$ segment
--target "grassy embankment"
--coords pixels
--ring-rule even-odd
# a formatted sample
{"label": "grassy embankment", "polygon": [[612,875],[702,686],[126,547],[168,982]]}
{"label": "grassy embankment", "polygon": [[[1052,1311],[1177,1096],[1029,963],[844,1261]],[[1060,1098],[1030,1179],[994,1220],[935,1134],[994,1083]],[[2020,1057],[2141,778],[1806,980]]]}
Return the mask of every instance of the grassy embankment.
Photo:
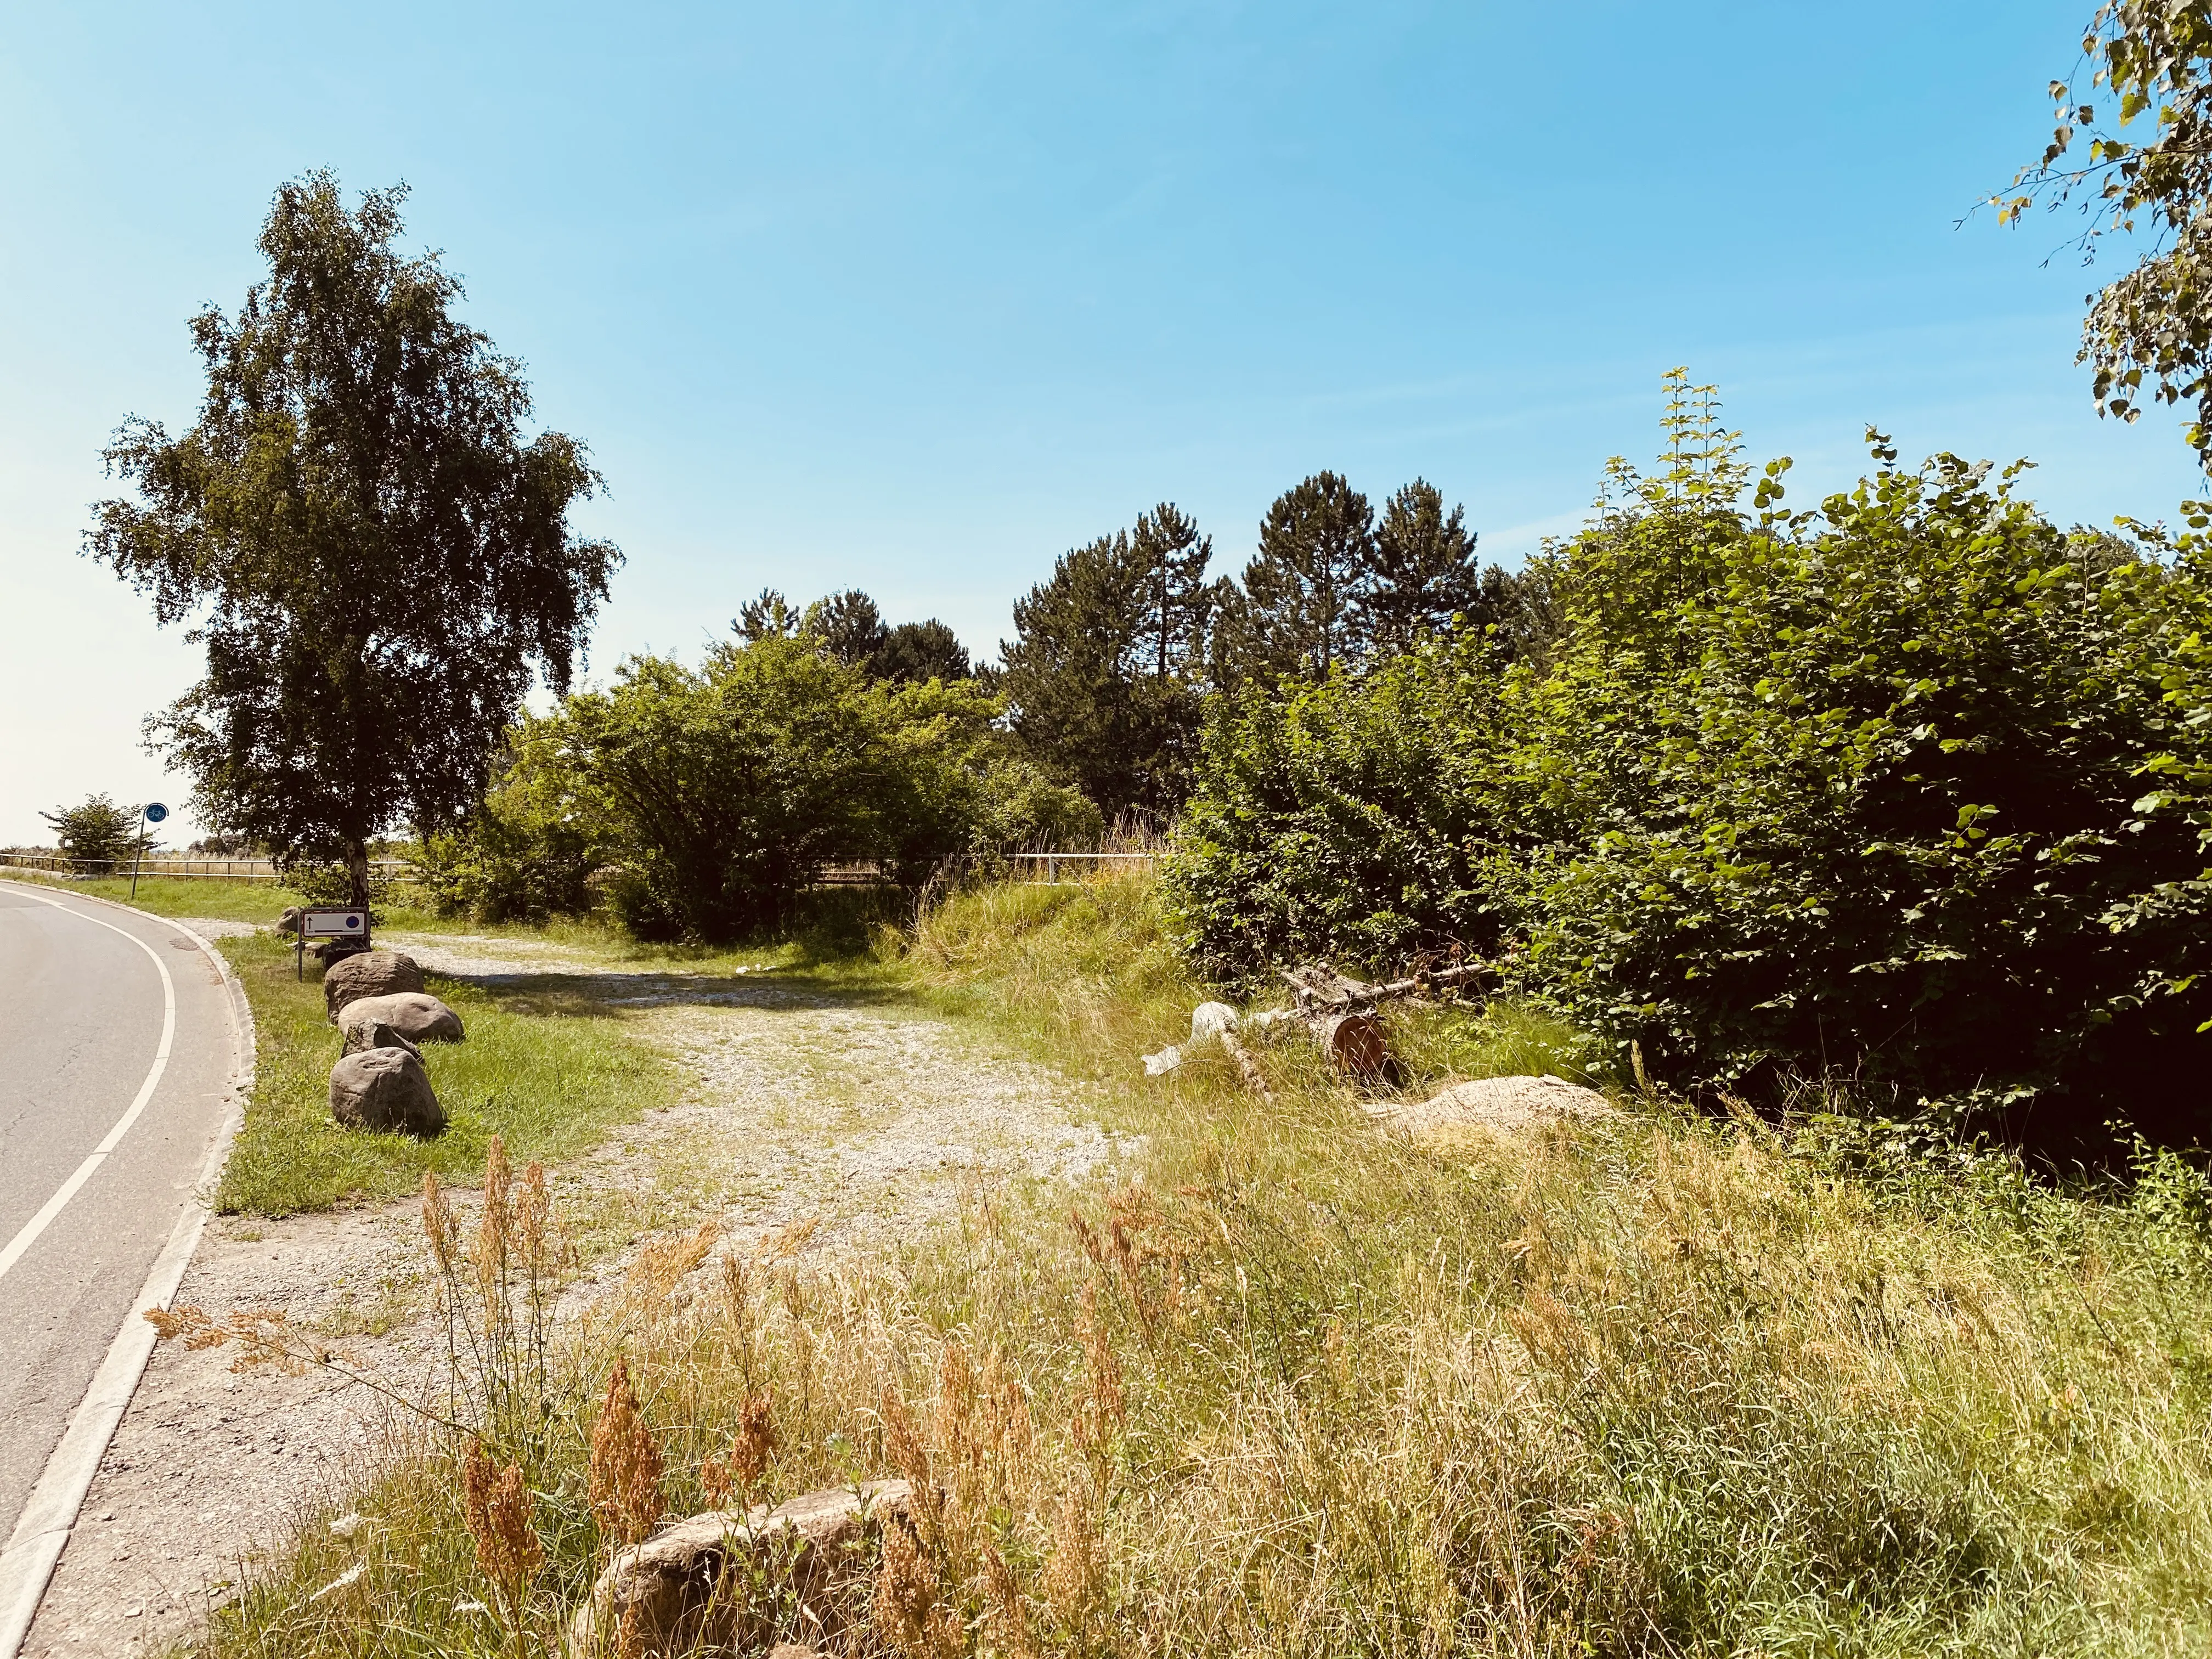
{"label": "grassy embankment", "polygon": [[[2212,1337],[2205,1194],[2172,1170],[2130,1201],[2039,1188],[2002,1159],[1907,1158],[1845,1133],[1700,1121],[1638,1100],[1609,1124],[1417,1149],[1374,1136],[1352,1099],[1288,1041],[1267,1054],[1278,1103],[1264,1109],[1216,1059],[1139,1081],[1131,1057],[1178,1036],[1194,996],[1162,941],[1146,884],[994,890],[954,901],[873,974],[1080,1074],[1151,1139],[1146,1182],[1113,1192],[989,1194],[901,1260],[818,1279],[766,1259],[679,1297],[669,1294],[704,1243],[649,1254],[629,1285],[564,1345],[555,1404],[504,1416],[496,1453],[524,1463],[546,1563],[533,1577],[523,1634],[542,1646],[603,1559],[588,1473],[592,1407],[615,1352],[626,1352],[662,1458],[668,1511],[706,1506],[710,1468],[764,1401],[775,1444],[745,1494],[766,1498],[902,1468],[950,1494],[924,1564],[890,1580],[863,1651],[1203,1654],[2185,1654],[2212,1650]],[[362,1498],[369,1523],[342,1540],[317,1525],[218,1622],[217,1655],[422,1655],[506,1651],[455,1493],[455,1449],[434,1437]],[[1572,1039],[1532,1018],[1430,1012],[1400,1033],[1418,1069],[1559,1069]]]}

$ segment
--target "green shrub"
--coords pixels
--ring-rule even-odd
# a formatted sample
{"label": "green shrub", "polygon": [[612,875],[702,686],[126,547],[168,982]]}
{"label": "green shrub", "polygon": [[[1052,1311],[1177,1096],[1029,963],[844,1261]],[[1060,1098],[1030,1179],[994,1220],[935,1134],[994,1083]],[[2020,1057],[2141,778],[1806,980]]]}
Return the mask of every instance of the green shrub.
{"label": "green shrub", "polygon": [[978,779],[969,835],[969,850],[988,856],[1026,850],[1079,849],[1095,846],[1104,832],[1101,811],[1080,791],[1053,782],[1036,764],[1022,757],[992,757]]}
{"label": "green shrub", "polygon": [[457,829],[430,833],[409,854],[413,874],[441,916],[466,915],[482,922],[541,921],[553,915],[578,915],[593,908],[599,898],[591,878],[618,852],[609,823],[585,788],[577,757],[563,743],[568,732],[560,721],[526,716],[509,732],[504,763],[477,812]]}
{"label": "green shrub", "polygon": [[873,860],[899,885],[917,886],[942,859],[963,848],[978,817],[982,767],[989,756],[997,705],[971,682],[884,684],[799,638],[715,646],[697,672],[664,658],[632,659],[610,690],[577,695],[533,730],[532,763],[556,775],[556,783],[532,786],[559,797],[563,822],[585,826],[615,860],[607,896],[620,921],[639,937],[726,940],[789,924],[800,896],[827,866]]}
{"label": "green shrub", "polygon": [[2212,1000],[2202,830],[2211,768],[2203,550],[2161,563],[2108,538],[2061,532],[2013,493],[2014,479],[1945,455],[1906,471],[1877,438],[1875,475],[1807,514],[1780,510],[1782,461],[1768,468],[1750,505],[1723,434],[1651,481],[1615,466],[1620,501],[1548,560],[1565,624],[1543,661],[1501,667],[1487,642],[1463,638],[1423,649],[1364,682],[1339,678],[1278,708],[1251,701],[1217,713],[1167,876],[1188,945],[1211,968],[1250,977],[1285,957],[1332,953],[1374,968],[1447,943],[1506,951],[1519,988],[1677,1080],[1779,1093],[1795,1075],[1845,1076],[1904,1099],[2057,1105],[2067,1125],[2095,1127],[2115,1105],[2146,1124],[2168,1107],[2195,1113]]}
{"label": "green shrub", "polygon": [[1340,675],[1280,701],[1260,690],[1218,698],[1203,737],[1196,792],[1176,829],[1165,873],[1167,894],[1184,942],[1204,972],[1237,984],[1265,980],[1273,966],[1318,955],[1376,967],[1453,943],[1486,952],[1501,939],[1492,869],[1504,832],[1492,780],[1499,764],[1500,680],[1485,645],[1471,641],[1447,653],[1428,649],[1396,659],[1361,682]]}
{"label": "green shrub", "polygon": [[130,860],[139,849],[139,809],[119,806],[104,793],[93,795],[75,807],[63,807],[40,816],[52,828],[61,854],[83,863],[82,873],[97,876],[112,873],[119,862]]}

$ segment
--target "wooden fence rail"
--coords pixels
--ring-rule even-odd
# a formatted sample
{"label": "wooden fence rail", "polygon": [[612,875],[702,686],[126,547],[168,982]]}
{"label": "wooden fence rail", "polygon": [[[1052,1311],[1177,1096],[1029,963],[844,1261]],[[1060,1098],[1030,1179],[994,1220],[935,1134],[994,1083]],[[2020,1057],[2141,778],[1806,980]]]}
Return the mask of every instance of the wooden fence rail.
{"label": "wooden fence rail", "polygon": [[[36,852],[0,851],[0,868],[26,869],[75,879],[128,877],[135,872],[143,878],[275,883],[284,879],[271,861],[265,860],[192,859],[152,855],[141,861],[126,857],[114,860],[87,860]],[[372,860],[371,868],[397,880],[408,867],[404,860]]]}

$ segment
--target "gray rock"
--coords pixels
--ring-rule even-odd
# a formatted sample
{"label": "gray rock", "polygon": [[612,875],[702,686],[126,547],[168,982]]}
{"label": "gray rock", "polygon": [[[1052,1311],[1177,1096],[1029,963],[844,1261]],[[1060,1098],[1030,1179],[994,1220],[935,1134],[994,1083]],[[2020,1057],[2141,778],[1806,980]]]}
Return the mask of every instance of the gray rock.
{"label": "gray rock", "polygon": [[869,1538],[885,1524],[906,1524],[912,1488],[902,1480],[810,1493],[769,1510],[708,1512],[677,1522],[616,1555],[570,1624],[568,1652],[578,1655],[598,1653],[599,1632],[625,1632],[641,1659],[664,1659],[700,1652],[756,1652],[778,1639],[777,1614],[803,1602],[823,1623],[809,1631],[817,1639],[835,1639],[845,1613],[866,1608]]}
{"label": "gray rock", "polygon": [[342,1023],[344,1042],[341,1054],[348,1055],[380,1048],[398,1048],[421,1058],[421,1051],[416,1043],[381,1018],[358,1019],[349,1018],[361,1005],[356,1003],[344,1011],[349,1018]]}
{"label": "gray rock", "polygon": [[416,1051],[410,1047],[378,1047],[343,1055],[332,1069],[330,1083],[330,1107],[334,1119],[344,1127],[385,1133],[404,1133],[428,1138],[442,1131],[447,1121]]}
{"label": "gray rock", "polygon": [[463,1023],[454,1011],[435,996],[422,992],[401,992],[385,995],[365,997],[349,1001],[337,1012],[337,1023],[344,1037],[344,1052],[350,1053],[385,1045],[362,1034],[367,1027],[380,1025],[415,1045],[428,1042],[463,1042],[465,1036]]}
{"label": "gray rock", "polygon": [[291,935],[298,932],[301,924],[301,911],[300,907],[291,906],[283,910],[275,926],[275,932],[281,936]]}
{"label": "gray rock", "polygon": [[333,961],[325,974],[323,983],[328,1018],[334,1024],[341,1010],[352,1002],[366,998],[402,993],[422,993],[425,988],[421,969],[412,958],[402,953],[371,950]]}
{"label": "gray rock", "polygon": [[1370,1105],[1368,1110],[1383,1128],[1422,1140],[1473,1128],[1516,1133],[1553,1119],[1591,1120],[1611,1115],[1613,1109],[1598,1092],[1548,1074],[1487,1079],[1459,1084],[1422,1103]]}

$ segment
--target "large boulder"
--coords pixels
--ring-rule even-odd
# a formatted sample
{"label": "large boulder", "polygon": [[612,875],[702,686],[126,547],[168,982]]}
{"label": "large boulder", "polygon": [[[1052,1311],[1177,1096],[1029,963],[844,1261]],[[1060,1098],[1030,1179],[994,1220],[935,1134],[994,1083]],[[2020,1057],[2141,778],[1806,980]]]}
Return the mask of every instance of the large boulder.
{"label": "large boulder", "polygon": [[330,1081],[330,1103],[333,1118],[346,1127],[430,1137],[442,1131],[447,1119],[417,1054],[411,1047],[379,1047],[343,1055],[333,1068]]}
{"label": "large boulder", "polygon": [[822,1622],[807,1626],[811,1638],[835,1641],[847,1616],[865,1607],[869,1540],[885,1524],[910,1524],[911,1487],[902,1480],[811,1492],[771,1510],[709,1512],[679,1521],[615,1556],[571,1622],[568,1650],[573,1655],[596,1654],[619,1631],[639,1659],[665,1659],[701,1652],[755,1652],[790,1633],[776,1626],[802,1603]]}
{"label": "large boulder", "polygon": [[412,958],[402,953],[369,950],[334,961],[325,974],[323,983],[328,1018],[335,1024],[341,1010],[356,1000],[403,993],[422,993],[425,988],[421,969]]}
{"label": "large boulder", "polygon": [[344,1038],[343,1052],[349,1053],[386,1045],[370,1037],[371,1028],[380,1027],[397,1034],[411,1045],[429,1042],[461,1042],[465,1036],[459,1016],[439,998],[423,992],[401,992],[349,1000],[337,1013],[337,1023]]}
{"label": "large boulder", "polygon": [[350,1020],[342,1027],[345,1036],[342,1056],[381,1048],[401,1049],[421,1060],[421,1050],[417,1044],[380,1017],[362,1020]]}
{"label": "large boulder", "polygon": [[298,933],[301,925],[301,908],[292,905],[283,909],[275,926],[275,932],[281,936],[289,936]]}
{"label": "large boulder", "polygon": [[1510,1133],[1528,1130],[1543,1121],[1560,1119],[1589,1121],[1608,1115],[1613,1109],[1601,1094],[1551,1074],[1486,1079],[1459,1084],[1421,1103],[1370,1105],[1368,1111],[1384,1129],[1419,1139],[1448,1139],[1456,1133],[1486,1130]]}

